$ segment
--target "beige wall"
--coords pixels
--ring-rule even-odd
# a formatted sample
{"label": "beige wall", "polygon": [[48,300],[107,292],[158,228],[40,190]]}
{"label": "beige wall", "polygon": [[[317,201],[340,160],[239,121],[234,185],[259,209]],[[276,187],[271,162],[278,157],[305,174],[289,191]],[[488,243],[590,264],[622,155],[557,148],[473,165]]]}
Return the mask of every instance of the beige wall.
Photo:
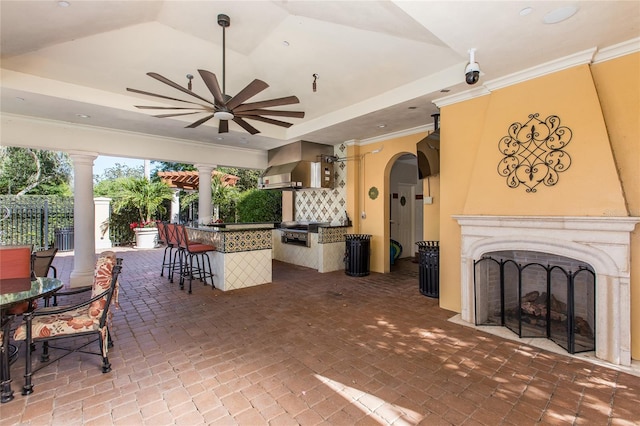
{"label": "beige wall", "polygon": [[[460,312],[460,228],[451,215],[470,214],[491,215],[640,216],[640,53],[589,66],[582,65],[497,90],[487,95],[443,107],[441,111],[441,174],[429,180],[434,204],[424,206],[424,239],[440,239],[440,307]],[[507,134],[509,126],[517,121],[523,123],[535,112],[542,121],[553,114],[560,118],[561,124],[570,128],[573,136],[566,150],[571,157],[571,166],[560,174],[555,186],[538,185],[535,192],[527,192],[523,185],[512,189],[497,171],[502,156],[498,149],[499,140]],[[365,156],[364,181],[353,200],[358,205],[357,212],[365,211],[368,218],[360,220],[358,232],[372,234],[372,272],[387,272],[388,241],[388,182],[389,170],[396,158],[404,152],[415,153],[415,144],[424,134],[393,139],[352,149],[356,153],[363,153],[385,146],[382,152]],[[640,360],[640,304],[640,229],[632,234],[631,292],[632,296],[632,357]],[[372,185],[379,189],[381,195],[375,200],[370,200],[367,194]],[[422,188],[426,196],[428,191],[426,179]]]}

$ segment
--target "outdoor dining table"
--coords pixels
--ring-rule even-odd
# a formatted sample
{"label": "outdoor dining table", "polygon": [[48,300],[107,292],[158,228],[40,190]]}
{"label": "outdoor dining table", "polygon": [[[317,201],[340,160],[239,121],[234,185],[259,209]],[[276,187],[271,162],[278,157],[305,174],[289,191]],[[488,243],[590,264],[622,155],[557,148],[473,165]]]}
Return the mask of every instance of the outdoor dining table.
{"label": "outdoor dining table", "polygon": [[45,277],[39,277],[30,281],[30,288],[28,283],[22,288],[18,288],[13,285],[0,284],[0,315],[3,335],[2,344],[2,355],[0,361],[1,365],[0,402],[5,403],[12,400],[14,397],[11,385],[9,351],[10,327],[15,315],[23,312],[14,312],[14,308],[25,305],[30,309],[32,300],[49,296],[63,287],[63,283],[60,279]]}

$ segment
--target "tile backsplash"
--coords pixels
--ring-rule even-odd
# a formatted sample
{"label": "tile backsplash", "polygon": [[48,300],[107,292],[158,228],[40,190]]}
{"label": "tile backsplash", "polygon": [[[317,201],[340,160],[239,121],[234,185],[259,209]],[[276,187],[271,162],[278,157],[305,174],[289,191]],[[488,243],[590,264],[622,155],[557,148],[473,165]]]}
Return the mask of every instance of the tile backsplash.
{"label": "tile backsplash", "polygon": [[[342,221],[346,220],[346,163],[343,161],[334,163],[334,189],[315,189],[299,190],[295,192],[294,197],[295,212],[294,216],[297,221],[325,222]],[[345,157],[347,148],[345,144],[334,145],[334,154],[338,157]]]}

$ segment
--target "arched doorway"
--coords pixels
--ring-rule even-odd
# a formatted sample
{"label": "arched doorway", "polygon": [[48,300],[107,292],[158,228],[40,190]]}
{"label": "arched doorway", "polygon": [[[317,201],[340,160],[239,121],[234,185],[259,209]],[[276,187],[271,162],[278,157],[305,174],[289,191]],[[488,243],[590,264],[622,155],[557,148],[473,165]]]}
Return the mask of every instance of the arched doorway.
{"label": "arched doorway", "polygon": [[[412,154],[403,154],[394,161],[389,178],[389,229],[391,252],[389,259],[390,264],[394,264],[395,258],[414,258],[417,250],[415,243],[422,240],[423,230],[423,194],[422,181],[418,179],[418,168],[417,157]],[[401,246],[401,253],[394,258],[394,252],[399,251],[397,246]]]}

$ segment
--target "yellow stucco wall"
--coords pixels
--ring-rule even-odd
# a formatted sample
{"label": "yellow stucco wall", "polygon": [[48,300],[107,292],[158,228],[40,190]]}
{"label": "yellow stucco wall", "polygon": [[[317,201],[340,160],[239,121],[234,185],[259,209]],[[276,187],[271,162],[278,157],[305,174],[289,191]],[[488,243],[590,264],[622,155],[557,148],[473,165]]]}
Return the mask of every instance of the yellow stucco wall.
{"label": "yellow stucco wall", "polygon": [[[583,65],[498,90],[488,95],[489,99],[481,132],[473,133],[478,129],[470,129],[464,137],[479,140],[480,148],[475,159],[471,182],[465,201],[464,214],[503,215],[602,216],[626,216],[627,213],[598,98],[588,65]],[[560,126],[567,126],[573,135],[565,149],[572,162],[566,171],[558,173],[557,185],[547,187],[542,183],[531,192],[527,192],[524,184],[512,189],[507,184],[507,178],[498,174],[498,165],[504,156],[498,150],[499,141],[508,134],[509,126],[517,122],[525,124],[530,114],[539,114],[538,119],[542,121],[554,115],[560,118]],[[534,127],[539,133],[544,134],[544,126],[532,120],[527,128],[526,134]],[[449,147],[450,135],[446,132],[443,150]],[[465,116],[456,115],[455,122],[463,121]],[[445,107],[448,121],[454,121]],[[539,167],[540,174],[546,172],[546,168]]]}
{"label": "yellow stucco wall", "polygon": [[[425,134],[416,134],[392,139],[382,142],[368,144],[359,147],[359,151],[354,150],[361,158],[353,166],[349,165],[349,169],[357,169],[358,164],[362,171],[361,190],[357,201],[359,221],[353,232],[371,235],[371,262],[370,269],[374,272],[389,272],[390,262],[390,249],[389,244],[390,234],[389,223],[390,217],[389,213],[390,209],[389,192],[388,187],[391,170],[396,159],[404,154],[410,153],[415,155],[417,143]],[[371,188],[376,188],[379,194],[373,200],[369,195]],[[348,174],[349,179],[357,180],[359,176]],[[362,219],[362,211],[367,216]],[[380,148],[380,152],[372,153]]]}
{"label": "yellow stucco wall", "polygon": [[[628,210],[631,216],[640,216],[640,53],[596,64],[591,67],[596,88],[600,99],[605,120],[619,175],[625,195]],[[638,224],[631,236],[631,308],[632,358],[640,360],[640,230]]]}
{"label": "yellow stucco wall", "polygon": [[[430,181],[434,205],[425,206],[424,239],[440,239],[440,307],[460,312],[460,227],[451,216],[464,214],[507,215],[612,216],[640,216],[640,53],[590,66],[582,65],[494,91],[487,95],[443,107],[441,111],[441,174]],[[566,150],[573,160],[568,170],[559,174],[558,183],[554,186],[539,185],[535,193],[526,192],[524,186],[510,188],[498,173],[498,164],[502,157],[498,149],[500,138],[507,135],[509,125],[515,122],[525,122],[534,112],[543,120],[554,114],[574,133]],[[366,153],[384,146],[383,152],[365,155],[364,168],[354,214],[366,211],[367,219],[361,219],[354,231],[373,235],[371,271],[388,272],[388,245],[382,242],[388,240],[388,175],[394,160],[403,152],[415,152],[415,143],[423,138],[420,134],[353,148],[354,153]],[[640,360],[640,236],[640,230],[636,229],[632,236],[631,290],[632,328],[632,357]],[[371,200],[366,194],[375,185],[381,194],[376,200]],[[439,214],[439,223],[428,219]],[[423,190],[426,195],[428,188],[425,180]]]}

